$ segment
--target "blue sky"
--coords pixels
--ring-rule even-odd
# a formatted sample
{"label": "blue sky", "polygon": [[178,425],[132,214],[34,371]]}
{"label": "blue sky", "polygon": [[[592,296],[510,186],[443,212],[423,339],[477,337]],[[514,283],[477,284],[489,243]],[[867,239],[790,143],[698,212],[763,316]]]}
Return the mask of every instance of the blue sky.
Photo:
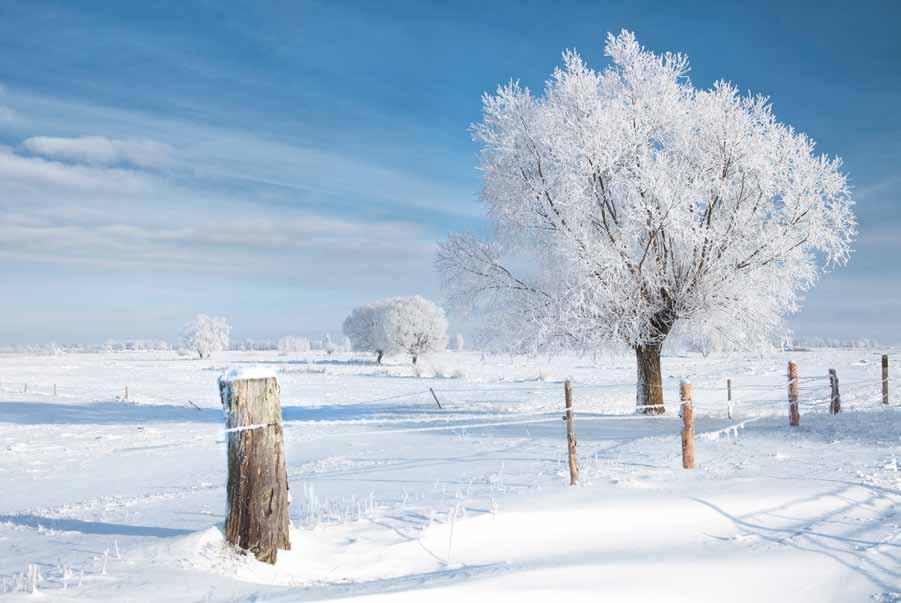
{"label": "blue sky", "polygon": [[791,323],[799,334],[901,340],[901,208],[898,191],[901,186],[901,39],[901,7],[891,2],[828,3],[612,2],[58,2],[0,2],[0,283],[0,343],[101,341],[109,337],[174,339],[193,312],[229,316],[237,338],[336,332],[352,306],[381,296],[419,293],[441,299],[432,265],[435,244],[453,230],[487,227],[478,197],[477,149],[466,128],[480,117],[480,95],[512,77],[539,89],[566,48],[576,48],[594,67],[603,67],[602,45],[606,32],[632,28],[646,47],[688,53],[695,85],[706,86],[720,77],[772,98],[778,118],[813,136],[822,152],[843,156],[858,202],[860,237],[849,267],[826,276]]}

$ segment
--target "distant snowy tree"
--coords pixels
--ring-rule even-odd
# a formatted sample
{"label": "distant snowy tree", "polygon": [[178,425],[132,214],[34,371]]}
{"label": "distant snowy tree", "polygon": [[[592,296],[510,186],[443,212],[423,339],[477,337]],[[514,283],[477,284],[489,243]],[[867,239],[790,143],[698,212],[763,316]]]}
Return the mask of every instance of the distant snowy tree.
{"label": "distant snowy tree", "polygon": [[344,335],[350,339],[354,350],[359,351],[373,352],[377,354],[377,363],[381,363],[385,349],[376,343],[376,333],[385,310],[384,306],[388,300],[384,300],[355,308],[345,320],[342,327]]}
{"label": "distant snowy tree", "polygon": [[335,344],[332,341],[330,334],[326,333],[323,339],[323,343],[322,347],[325,352],[329,355],[333,354],[337,348]]}
{"label": "distant snowy tree", "polygon": [[663,412],[660,354],[663,343],[676,328],[726,334],[732,344],[746,346],[768,340],[783,330],[783,315],[797,310],[802,295],[826,268],[846,263],[856,231],[851,197],[839,160],[816,154],[812,139],[775,120],[768,98],[740,95],[736,86],[720,80],[709,89],[696,89],[687,77],[688,59],[680,54],[657,55],[641,47],[631,32],[607,37],[605,52],[613,63],[600,73],[588,67],[576,52],[568,52],[539,97],[513,82],[484,97],[484,120],[474,127],[474,138],[481,143],[482,197],[495,224],[496,240],[482,241],[469,234],[452,235],[442,246],[437,259],[452,304],[487,311],[494,317],[491,327],[518,339],[520,346],[594,349],[625,344],[635,351],[638,367],[636,404],[647,412]]}
{"label": "distant snowy tree", "polygon": [[201,359],[207,357],[213,352],[229,349],[229,336],[231,328],[224,317],[210,317],[204,314],[198,314],[185,325],[183,332],[183,340],[186,347],[197,352]]}
{"label": "distant snowy tree", "polygon": [[411,355],[414,365],[421,353],[443,349],[447,344],[447,320],[443,310],[432,302],[420,296],[390,298],[356,308],[344,322],[343,331],[350,339],[355,350],[376,352],[379,364],[384,354],[405,352]]}
{"label": "distant snowy tree", "polygon": [[350,338],[346,336],[343,336],[338,346],[338,351],[345,353],[349,353],[353,351],[353,346]]}
{"label": "distant snowy tree", "polygon": [[447,321],[444,310],[432,302],[420,296],[393,298],[386,304],[375,337],[376,341],[381,343],[381,347],[386,353],[405,352],[411,355],[413,364],[417,362],[418,356],[424,353],[444,349],[447,344]]}
{"label": "distant snowy tree", "polygon": [[453,351],[463,351],[464,347],[464,337],[461,333],[457,333],[450,341],[449,349]]}
{"label": "distant snowy tree", "polygon": [[305,337],[295,336],[286,336],[279,339],[277,347],[280,352],[303,352],[310,351],[311,347],[311,343],[309,339]]}

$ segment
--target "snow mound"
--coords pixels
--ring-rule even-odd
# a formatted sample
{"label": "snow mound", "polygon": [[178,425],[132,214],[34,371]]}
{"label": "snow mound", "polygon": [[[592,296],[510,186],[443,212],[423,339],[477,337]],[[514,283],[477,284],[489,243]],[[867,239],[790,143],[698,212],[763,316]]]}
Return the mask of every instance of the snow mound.
{"label": "snow mound", "polygon": [[360,583],[404,576],[441,569],[443,565],[439,560],[424,553],[415,540],[399,539],[395,541],[374,535],[372,526],[368,521],[353,525],[335,526],[310,530],[290,528],[291,551],[279,550],[276,564],[272,565],[260,562],[250,553],[245,554],[226,543],[221,527],[213,527],[174,539],[168,543],[152,545],[129,554],[130,559],[183,568],[188,568],[245,582],[273,586],[309,587],[318,585]]}

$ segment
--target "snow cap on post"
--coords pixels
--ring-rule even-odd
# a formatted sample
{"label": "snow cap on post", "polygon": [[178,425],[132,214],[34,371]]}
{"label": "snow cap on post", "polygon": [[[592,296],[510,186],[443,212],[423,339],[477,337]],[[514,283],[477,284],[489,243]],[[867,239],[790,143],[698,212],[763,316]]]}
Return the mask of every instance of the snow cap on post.
{"label": "snow cap on post", "polygon": [[275,372],[267,367],[258,366],[250,367],[231,368],[219,377],[219,383],[231,383],[235,381],[276,378]]}
{"label": "snow cap on post", "polygon": [[692,398],[692,386],[690,380],[686,379],[682,379],[680,382],[680,400],[683,402],[691,402]]}

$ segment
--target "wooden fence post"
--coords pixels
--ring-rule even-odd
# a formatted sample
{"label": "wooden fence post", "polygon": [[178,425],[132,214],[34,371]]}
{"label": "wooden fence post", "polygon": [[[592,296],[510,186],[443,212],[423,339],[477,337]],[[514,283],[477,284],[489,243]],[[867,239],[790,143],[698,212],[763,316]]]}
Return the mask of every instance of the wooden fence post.
{"label": "wooden fence post", "polygon": [[690,382],[683,380],[680,384],[680,397],[681,403],[680,412],[683,424],[681,433],[682,451],[682,463],[684,469],[690,469],[694,468],[694,434],[692,396],[692,387]]}
{"label": "wooden fence post", "polygon": [[577,463],[576,449],[577,445],[574,429],[573,400],[572,397],[572,386],[570,381],[566,380],[564,384],[565,402],[566,413],[565,417],[567,430],[568,454],[568,459],[570,474],[570,486],[577,485],[579,477],[579,471]]}
{"label": "wooden fence post", "polygon": [[278,383],[274,374],[259,369],[231,370],[219,379],[220,394],[226,417],[228,453],[227,506],[225,524],[225,539],[241,549],[251,551],[259,561],[275,564],[278,549],[290,550],[288,506],[288,489]]}
{"label": "wooden fence post", "polygon": [[430,386],[429,390],[431,394],[439,409],[443,409],[438,398],[434,390]]}
{"label": "wooden fence post", "polygon": [[889,387],[888,382],[889,378],[888,367],[888,355],[883,353],[882,358],[882,400],[883,404],[888,405],[889,403]]}
{"label": "wooden fence post", "polygon": [[789,418],[790,426],[797,427],[800,423],[800,418],[798,404],[798,379],[797,366],[794,361],[789,361],[788,366],[788,386],[789,408]]}
{"label": "wooden fence post", "polygon": [[732,390],[731,378],[727,378],[727,415],[730,421],[733,419]]}
{"label": "wooden fence post", "polygon": [[835,415],[841,411],[841,405],[839,389],[839,383],[836,369],[829,369],[828,373],[829,377],[831,393],[830,402],[830,414]]}

